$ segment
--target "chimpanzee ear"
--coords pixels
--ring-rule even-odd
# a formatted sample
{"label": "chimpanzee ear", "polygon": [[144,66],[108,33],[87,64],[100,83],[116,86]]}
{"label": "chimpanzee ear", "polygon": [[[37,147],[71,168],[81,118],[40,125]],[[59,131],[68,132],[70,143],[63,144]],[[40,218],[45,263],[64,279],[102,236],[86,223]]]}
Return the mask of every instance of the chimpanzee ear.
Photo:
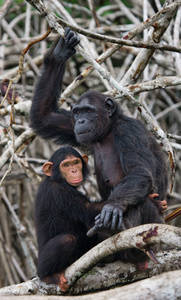
{"label": "chimpanzee ear", "polygon": [[88,162],[88,156],[85,154],[83,154],[82,157],[84,161],[86,164],[87,166]]}
{"label": "chimpanzee ear", "polygon": [[43,165],[43,172],[46,174],[44,175],[51,176],[52,175],[53,163],[49,161],[47,162]]}
{"label": "chimpanzee ear", "polygon": [[74,103],[71,103],[70,107],[71,109],[72,110],[75,105]]}
{"label": "chimpanzee ear", "polygon": [[108,116],[111,117],[115,111],[116,110],[116,106],[113,100],[109,97],[108,96],[105,100],[105,104],[108,111]]}

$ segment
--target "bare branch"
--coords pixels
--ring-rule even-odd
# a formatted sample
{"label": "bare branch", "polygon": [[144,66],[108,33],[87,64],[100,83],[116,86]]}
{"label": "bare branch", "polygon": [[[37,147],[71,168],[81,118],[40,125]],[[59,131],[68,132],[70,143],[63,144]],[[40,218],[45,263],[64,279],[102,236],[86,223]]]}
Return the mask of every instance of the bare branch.
{"label": "bare branch", "polygon": [[[147,244],[148,245],[162,243],[170,246],[171,247],[181,247],[181,229],[173,226],[161,224],[145,224],[119,233],[99,244],[84,255],[69,267],[65,270],[65,276],[71,286],[86,272],[104,258],[111,254],[118,253],[116,252],[134,247],[142,246],[143,251]],[[128,273],[132,269],[130,277],[132,281],[149,276],[148,272],[138,271],[136,265],[132,264],[124,264],[122,261],[109,264],[105,264],[105,270],[101,265],[101,270],[104,270],[99,281],[102,287],[109,287],[118,284],[125,284],[127,275],[129,277]],[[35,278],[30,281],[20,284],[0,289],[0,296],[7,295],[45,294],[51,294],[53,295],[62,294],[58,286],[45,284],[37,278]],[[77,286],[79,286],[79,293],[82,285],[82,291],[90,291],[94,284],[94,289],[96,290],[97,277],[99,273],[99,265],[91,271],[96,273],[96,283],[94,278],[91,286],[90,282],[87,284],[88,277],[86,276],[80,280],[72,291],[77,293]],[[164,270],[166,265],[168,270],[170,256],[164,255],[164,251],[163,254],[158,253],[158,258],[160,261],[160,265],[154,265],[153,262],[149,262],[149,269],[158,274]],[[105,285],[103,283],[107,273],[110,280],[105,279]],[[112,278],[110,268],[115,270]],[[124,275],[120,276],[120,272],[116,272],[121,269]],[[181,255],[175,253],[174,257],[180,257]],[[173,263],[171,268],[174,268]]]}
{"label": "bare branch", "polygon": [[[42,1],[33,1],[25,0],[31,4],[33,3],[40,12],[45,15],[48,20],[48,21],[50,25],[52,20],[52,27],[58,31],[58,26],[54,24],[54,17],[56,22],[64,26],[67,26],[74,30],[78,33],[82,34],[91,38],[98,39],[98,40],[115,44],[136,47],[141,48],[156,49],[177,52],[181,53],[181,48],[175,47],[170,45],[156,44],[151,42],[151,43],[147,42],[133,41],[127,40],[132,38],[131,37],[131,33],[127,34],[124,38],[121,39],[107,36],[100,34],[81,28],[66,21],[58,18],[49,12],[49,10],[40,2]],[[133,30],[138,32],[137,33],[137,34],[141,32],[152,25],[157,21],[165,17],[165,14],[169,12],[169,13],[173,13],[181,4],[181,0],[177,0],[177,1],[169,5],[165,8],[160,11],[151,18],[140,24]],[[61,32],[60,30],[60,34],[62,35]],[[135,23],[138,23],[138,19],[137,22]]]}
{"label": "bare branch", "polygon": [[[94,247],[94,251],[90,250],[78,260],[65,270],[65,277],[67,278],[69,285],[71,285],[86,272],[92,267],[96,265],[100,261],[106,257],[119,251],[131,248],[136,248],[140,245],[142,245],[142,249],[149,244],[160,243],[169,244],[169,246],[177,247],[181,247],[181,229],[169,225],[153,224],[147,224],[129,229],[122,232],[113,236]],[[145,237],[150,236],[149,239]]]}
{"label": "bare branch", "polygon": [[15,151],[21,150],[21,151],[29,145],[29,143],[31,143],[35,136],[35,133],[31,130],[33,129],[29,129],[24,132],[16,139],[15,144],[15,146],[13,151],[13,148],[11,144],[4,152],[0,158],[0,168],[2,168],[9,159],[14,151],[15,149]]}
{"label": "bare branch", "polygon": [[[14,113],[18,115],[28,115],[30,110],[31,104],[32,103],[29,99],[29,101],[26,101],[20,102],[14,105]],[[11,111],[11,105],[8,106],[0,109],[0,116],[4,116],[9,114]]]}

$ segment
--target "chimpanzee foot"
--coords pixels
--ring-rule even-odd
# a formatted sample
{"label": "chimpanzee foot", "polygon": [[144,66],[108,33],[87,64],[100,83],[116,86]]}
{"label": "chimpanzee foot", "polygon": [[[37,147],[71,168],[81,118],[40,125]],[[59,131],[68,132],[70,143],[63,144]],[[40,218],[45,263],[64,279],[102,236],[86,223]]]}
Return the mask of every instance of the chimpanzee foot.
{"label": "chimpanzee foot", "polygon": [[58,285],[60,288],[62,292],[64,292],[68,291],[70,287],[69,286],[67,283],[67,279],[65,278],[65,274],[66,273],[62,272],[56,275],[60,276],[59,277],[59,281]]}
{"label": "chimpanzee foot", "polygon": [[44,278],[43,277],[43,281],[47,283],[48,284],[55,284],[59,286],[62,292],[64,292],[68,291],[70,287],[69,286],[67,283],[67,279],[66,281],[64,270],[63,272],[57,274],[51,275],[53,276],[48,276]]}
{"label": "chimpanzee foot", "polygon": [[142,261],[138,262],[138,267],[139,271],[143,271],[147,269],[148,267],[148,261]]}

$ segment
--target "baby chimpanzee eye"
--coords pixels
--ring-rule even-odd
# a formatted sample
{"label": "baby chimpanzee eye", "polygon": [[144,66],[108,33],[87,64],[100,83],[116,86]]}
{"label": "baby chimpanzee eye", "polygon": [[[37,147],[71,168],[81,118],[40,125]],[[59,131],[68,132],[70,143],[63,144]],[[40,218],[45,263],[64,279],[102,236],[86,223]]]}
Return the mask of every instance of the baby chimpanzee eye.
{"label": "baby chimpanzee eye", "polygon": [[69,167],[69,163],[64,163],[64,167]]}

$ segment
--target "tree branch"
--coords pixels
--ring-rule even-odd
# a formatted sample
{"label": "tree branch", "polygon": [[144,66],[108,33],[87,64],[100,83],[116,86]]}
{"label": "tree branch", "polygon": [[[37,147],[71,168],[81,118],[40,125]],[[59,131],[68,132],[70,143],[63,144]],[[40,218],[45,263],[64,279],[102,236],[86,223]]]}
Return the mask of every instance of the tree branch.
{"label": "tree branch", "polygon": [[1,156],[0,159],[0,169],[2,168],[9,159],[14,151],[17,151],[21,146],[21,151],[25,148],[31,143],[35,136],[35,134],[32,129],[28,129],[20,135],[16,140],[15,143],[14,148],[14,150],[12,145],[11,145],[7,148]]}
{"label": "tree branch", "polygon": [[[147,42],[135,41],[128,40],[129,34],[127,35],[123,38],[117,38],[111,37],[96,33],[86,29],[81,28],[55,16],[54,15],[55,20],[60,24],[64,26],[69,27],[78,33],[82,34],[88,37],[102,41],[111,43],[119,45],[131,46],[132,47],[141,48],[156,49],[176,52],[181,53],[181,48],[176,47],[169,45],[164,45],[160,43],[156,44],[151,42]],[[174,11],[181,5],[181,0],[178,0],[173,3],[169,5],[168,6],[157,13],[152,17],[141,24],[137,25],[137,30],[139,27],[138,34],[140,31],[140,27],[142,31],[151,26],[156,26],[155,22],[165,17],[165,14],[169,12],[170,13]],[[51,14],[47,8],[42,4],[41,0],[39,1],[25,0],[35,7],[43,14],[48,18],[49,16],[49,23],[51,18]],[[53,24],[52,22],[52,26],[55,28]]]}
{"label": "tree branch", "polygon": [[86,272],[100,261],[108,256],[118,252],[119,251],[127,249],[132,248],[144,249],[145,246],[149,244],[160,243],[168,244],[169,240],[169,246],[181,247],[181,229],[169,225],[155,224],[146,224],[137,227],[131,228],[115,235],[104,241],[96,246],[91,250],[84,255],[78,260],[66,269],[65,276],[68,280],[68,283],[71,285]]}
{"label": "tree branch", "polygon": [[[105,258],[110,255],[129,248],[136,248],[144,250],[147,245],[159,244],[159,243],[168,245],[171,247],[181,247],[181,229],[173,226],[162,224],[146,224],[123,231],[107,239],[93,248],[74,263],[65,270],[65,276],[70,286],[73,286],[77,280],[93,267]],[[128,282],[132,277],[132,281],[149,276],[148,271],[138,271],[137,266],[133,264],[120,262],[114,262],[116,263],[106,264],[107,269],[103,269],[103,266],[97,266],[94,270],[90,272],[90,279],[86,276],[80,280],[83,283],[78,282],[72,289],[72,293],[76,292],[79,286],[79,294],[82,288],[82,292],[89,291],[94,287],[96,290],[96,284],[101,288],[106,288],[118,284],[125,284],[127,276],[129,277]],[[62,294],[58,286],[45,284],[37,278],[35,278],[30,281],[20,284],[0,289],[0,296],[8,295],[43,294]],[[165,266],[169,267],[168,261],[170,257],[160,253],[159,252],[158,259],[163,266],[155,265],[151,262],[149,262],[148,270],[154,269],[153,274],[165,271]],[[91,274],[98,271],[101,275],[100,280],[100,285],[94,281],[93,286],[91,286],[91,281],[87,283],[92,277]],[[178,256],[179,263],[178,265],[178,260],[175,268],[181,267],[181,254],[179,251],[177,256],[175,251],[174,259]],[[109,284],[107,281],[103,284],[105,275],[109,273]],[[110,268],[115,270],[111,277]],[[174,268],[174,264],[171,264],[170,268]],[[132,269],[130,277],[128,275]],[[120,267],[121,271],[122,276],[120,276]]]}

